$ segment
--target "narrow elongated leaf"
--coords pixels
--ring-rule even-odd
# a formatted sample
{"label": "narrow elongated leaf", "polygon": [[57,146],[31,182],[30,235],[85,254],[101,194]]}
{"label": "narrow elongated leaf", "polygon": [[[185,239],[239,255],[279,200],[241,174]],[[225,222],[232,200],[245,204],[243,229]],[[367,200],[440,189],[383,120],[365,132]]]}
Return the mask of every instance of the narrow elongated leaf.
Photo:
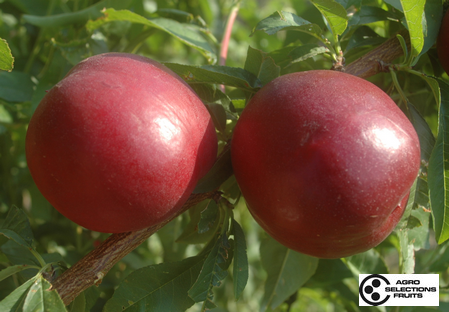
{"label": "narrow elongated leaf", "polygon": [[449,189],[448,185],[449,181],[449,113],[449,85],[440,79],[436,79],[440,90],[438,134],[435,145],[430,158],[428,170],[428,182],[433,222],[437,243],[441,244],[449,238],[449,214],[447,213],[449,205]]}
{"label": "narrow elongated leaf", "polygon": [[258,89],[262,87],[262,84],[256,76],[249,72],[241,68],[237,68],[225,66],[207,65],[199,66],[195,66],[171,63],[165,63],[163,64],[172,70],[190,84],[203,83],[219,84],[238,88],[255,93]]}
{"label": "narrow elongated leaf", "polygon": [[369,24],[375,22],[388,20],[392,21],[396,20],[398,23],[402,15],[393,13],[394,12],[387,11],[379,7],[369,6],[362,6],[360,10],[354,14],[348,23],[349,27]]}
{"label": "narrow elongated leaf", "polygon": [[424,14],[425,0],[401,0],[402,6],[410,36],[411,42],[411,52],[413,57],[418,56],[423,48],[424,44],[423,19]]}
{"label": "narrow elongated leaf", "polygon": [[27,295],[24,302],[23,308],[23,312],[47,311],[50,312],[62,312],[67,311],[63,302],[56,290],[49,291],[51,284],[44,278],[40,274],[31,286]]}
{"label": "narrow elongated leaf", "polygon": [[230,248],[227,244],[227,240],[226,236],[220,236],[211,250],[204,263],[199,276],[195,283],[188,292],[189,296],[196,302],[200,302],[207,301],[212,302],[213,297],[212,288],[220,286],[222,281],[227,275],[227,268],[222,267],[228,262],[228,249]]}
{"label": "narrow elongated leaf", "polygon": [[218,217],[220,212],[217,204],[214,200],[210,200],[207,206],[201,213],[201,217],[198,223],[198,233],[201,234],[206,232],[210,230],[214,225],[217,220],[218,222]]}
{"label": "narrow elongated leaf", "polygon": [[194,193],[204,193],[215,190],[223,183],[232,176],[233,172],[230,149],[226,149],[219,157],[213,166],[209,171],[197,184],[193,192]]}
{"label": "narrow elongated leaf", "polygon": [[188,296],[187,292],[195,281],[200,271],[204,261],[204,257],[191,257],[179,262],[165,263],[150,266],[139,269],[127,276],[123,282],[121,282],[111,298],[106,304],[103,311],[106,312],[118,312],[124,311],[128,312],[149,311],[155,312],[180,311],[184,311],[193,305],[194,301]]}
{"label": "narrow elongated leaf", "polygon": [[268,17],[259,22],[253,30],[252,34],[257,31],[263,31],[268,34],[271,35],[283,30],[292,30],[304,32],[311,34],[315,36],[321,36],[322,32],[321,28],[318,25],[310,23],[310,22],[292,13],[288,12],[281,11],[277,11]]}
{"label": "narrow elongated leaf", "polygon": [[12,55],[11,51],[6,40],[0,38],[0,70],[10,71],[13,69],[14,59]]}
{"label": "narrow elongated leaf", "polygon": [[126,21],[141,24],[159,29],[173,36],[188,45],[198,50],[208,59],[209,63],[214,63],[217,57],[214,49],[203,35],[197,26],[190,24],[185,24],[169,18],[156,18],[148,19],[142,16],[128,10],[123,10],[117,11],[113,9],[108,9],[104,11],[104,17],[90,22],[86,25],[88,29],[92,31],[106,23],[113,21]]}
{"label": "narrow elongated leaf", "polygon": [[333,0],[310,0],[317,8],[322,14],[325,18],[327,22],[331,32],[335,35],[341,35],[346,30],[347,24],[347,13],[344,7],[339,3]]}
{"label": "narrow elongated leaf", "polygon": [[315,44],[306,44],[296,48],[289,53],[289,57],[291,61],[289,65],[300,62],[315,56],[321,54],[329,52],[329,48],[325,47]]}
{"label": "narrow elongated leaf", "polygon": [[404,230],[402,231],[398,231],[396,232],[399,238],[399,244],[400,248],[399,252],[401,253],[400,270],[401,268],[400,274],[413,274],[415,266],[415,260],[414,247],[413,242],[409,241],[408,230]]}
{"label": "narrow elongated leaf", "polygon": [[244,233],[239,223],[232,218],[232,228],[235,242],[234,247],[233,277],[234,285],[234,290],[235,298],[238,300],[242,294],[246,286],[248,279],[249,275],[248,270],[248,264],[247,249],[245,237]]}
{"label": "narrow elongated leaf", "polygon": [[17,243],[28,248],[33,248],[33,242],[34,238],[28,218],[23,210],[13,206],[9,211],[3,223],[0,227],[0,234],[9,239],[13,240]]}
{"label": "narrow elongated leaf", "polygon": [[12,275],[20,272],[27,269],[34,268],[34,269],[39,268],[25,264],[21,264],[23,265],[13,265],[6,268],[0,271],[0,281],[1,281],[7,278]]}
{"label": "narrow elongated leaf", "polygon": [[255,49],[249,46],[245,63],[244,68],[246,70],[258,77],[262,84],[265,84],[276,78],[280,76],[280,68],[269,55],[269,54],[257,49]]}
{"label": "narrow elongated leaf", "polygon": [[0,302],[0,311],[8,312],[17,311],[23,311],[22,308],[29,289],[30,289],[34,282],[36,281],[37,277],[30,279],[17,288]]}
{"label": "narrow elongated leaf", "polygon": [[[426,0],[425,5],[424,12],[425,14],[423,22],[424,42],[423,47],[420,53],[421,56],[428,51],[435,43],[438,35],[441,23],[443,16],[443,11],[441,8],[441,1],[437,0]],[[413,65],[417,62],[419,58],[416,58],[415,62]]]}
{"label": "narrow elongated leaf", "polygon": [[26,14],[22,16],[25,21],[33,25],[41,27],[60,27],[68,25],[77,24],[84,24],[90,20],[98,18],[102,16],[101,10],[104,8],[108,8],[123,9],[127,8],[131,2],[131,0],[103,0],[89,7],[82,10],[76,12],[59,14],[58,15],[42,16],[30,15]]}
{"label": "narrow elongated leaf", "polygon": [[318,263],[318,258],[316,258],[293,251],[275,241],[274,239],[270,238],[262,241],[260,249],[262,264],[268,275],[265,285],[265,290],[261,305],[261,312],[270,309],[275,309],[294,293],[315,273]]}

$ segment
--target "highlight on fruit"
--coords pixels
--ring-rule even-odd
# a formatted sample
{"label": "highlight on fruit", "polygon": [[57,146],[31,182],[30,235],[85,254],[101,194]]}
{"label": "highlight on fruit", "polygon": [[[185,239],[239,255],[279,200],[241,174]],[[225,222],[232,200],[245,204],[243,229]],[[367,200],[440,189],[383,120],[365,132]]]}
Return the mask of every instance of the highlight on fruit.
{"label": "highlight on fruit", "polygon": [[340,258],[363,252],[376,246],[390,234],[402,216],[407,203],[409,191],[417,176],[420,165],[420,146],[417,134],[411,123],[389,96],[372,83],[357,77],[337,71],[315,70],[288,74],[273,80],[256,93],[241,114],[234,131],[231,148],[234,173],[250,212],[263,229],[280,243],[296,251],[320,258]]}
{"label": "highlight on fruit", "polygon": [[210,115],[201,100],[181,78],[159,63],[148,58],[127,53],[107,53],[90,57],[79,63],[57,84],[43,98],[31,119],[26,135],[26,156],[29,169],[37,186],[46,199],[62,214],[76,223],[88,229],[108,233],[135,231],[160,223],[175,215],[186,201],[198,181],[213,165],[217,152],[217,138]]}

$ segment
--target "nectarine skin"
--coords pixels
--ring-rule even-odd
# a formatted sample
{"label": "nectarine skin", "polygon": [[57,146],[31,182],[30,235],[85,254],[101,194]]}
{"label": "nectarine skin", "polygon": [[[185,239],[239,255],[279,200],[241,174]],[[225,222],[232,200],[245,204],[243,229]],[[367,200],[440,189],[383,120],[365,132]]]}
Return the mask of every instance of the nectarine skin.
{"label": "nectarine skin", "polygon": [[54,207],[69,219],[86,228],[100,232],[115,233],[139,230],[159,223],[174,215],[186,201],[198,181],[211,167],[216,159],[217,141],[215,130],[209,114],[203,103],[188,85],[178,76],[162,65],[146,57],[122,53],[107,53],[88,58],[77,65],[56,85],[44,97],[31,119],[26,136],[26,150],[27,162],[34,181],[41,192]]}
{"label": "nectarine skin", "polygon": [[370,82],[345,73],[327,70],[315,70],[284,75],[270,82],[254,95],[242,113],[235,128],[231,146],[232,161],[235,175],[250,212],[266,232],[281,243],[294,250],[320,258],[340,258],[365,251],[377,245],[389,235],[403,214],[410,189],[417,176],[420,165],[420,149],[418,137],[411,123],[393,101],[380,89]]}

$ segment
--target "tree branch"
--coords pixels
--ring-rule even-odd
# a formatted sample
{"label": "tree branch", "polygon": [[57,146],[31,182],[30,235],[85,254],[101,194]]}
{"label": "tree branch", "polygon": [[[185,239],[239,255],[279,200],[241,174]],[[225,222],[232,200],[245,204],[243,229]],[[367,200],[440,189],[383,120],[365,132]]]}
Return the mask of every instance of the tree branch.
{"label": "tree branch", "polygon": [[[385,42],[345,67],[345,72],[365,79],[374,75],[382,71],[382,66],[380,65],[380,61],[384,63],[390,63],[397,58],[403,55],[403,51],[399,41],[395,36]],[[410,49],[410,40],[407,30],[399,33],[400,35],[404,37],[408,49]]]}
{"label": "tree branch", "polygon": [[[145,229],[139,231],[116,234],[112,235],[99,246],[54,280],[52,284],[52,289],[56,289],[66,305],[73,301],[82,291],[93,285],[99,285],[106,274],[116,263],[165,225],[179,215],[203,200],[216,196],[217,192],[213,191],[208,193],[198,194],[192,194],[187,202],[175,217],[161,224]],[[359,77],[366,78],[376,74],[381,71],[380,62],[389,63],[398,57],[404,55],[399,41],[395,36],[347,66],[345,72]],[[407,33],[402,34],[409,46],[409,37]]]}
{"label": "tree branch", "polygon": [[52,284],[52,289],[56,289],[65,305],[69,304],[84,290],[93,285],[99,285],[106,274],[115,264],[137,247],[153,234],[176,217],[205,199],[212,198],[217,194],[216,190],[211,192],[198,194],[192,194],[177,215],[163,223],[138,231],[114,234],[108,237],[105,241],[57,278]]}

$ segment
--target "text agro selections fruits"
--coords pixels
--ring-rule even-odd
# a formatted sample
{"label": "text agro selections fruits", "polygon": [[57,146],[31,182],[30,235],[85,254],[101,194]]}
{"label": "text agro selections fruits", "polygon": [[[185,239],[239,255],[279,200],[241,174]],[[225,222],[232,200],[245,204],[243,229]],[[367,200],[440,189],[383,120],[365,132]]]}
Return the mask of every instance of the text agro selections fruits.
{"label": "text agro selections fruits", "polygon": [[137,230],[159,223],[176,214],[187,199],[198,181],[210,168],[216,159],[217,139],[209,113],[199,98],[182,79],[160,64],[150,59],[132,54],[108,53],[88,58],[77,65],[55,86],[44,97],[31,119],[26,138],[26,152],[29,169],[39,189],[51,204],[65,216],[78,224],[95,231],[113,233]]}
{"label": "text agro selections fruits", "polygon": [[417,134],[408,119],[385,93],[373,84],[360,78],[345,73],[323,70],[318,70],[284,75],[265,85],[248,103],[236,125],[231,145],[231,153],[235,176],[250,210],[256,221],[274,238],[291,249],[320,258],[339,258],[365,251],[379,244],[393,229],[403,214],[410,188],[417,176],[420,164],[420,148]]}
{"label": "text agro selections fruits", "polygon": [[438,57],[441,64],[446,73],[449,73],[449,12],[448,10],[443,18],[440,28],[437,39],[437,45],[436,45]]}

